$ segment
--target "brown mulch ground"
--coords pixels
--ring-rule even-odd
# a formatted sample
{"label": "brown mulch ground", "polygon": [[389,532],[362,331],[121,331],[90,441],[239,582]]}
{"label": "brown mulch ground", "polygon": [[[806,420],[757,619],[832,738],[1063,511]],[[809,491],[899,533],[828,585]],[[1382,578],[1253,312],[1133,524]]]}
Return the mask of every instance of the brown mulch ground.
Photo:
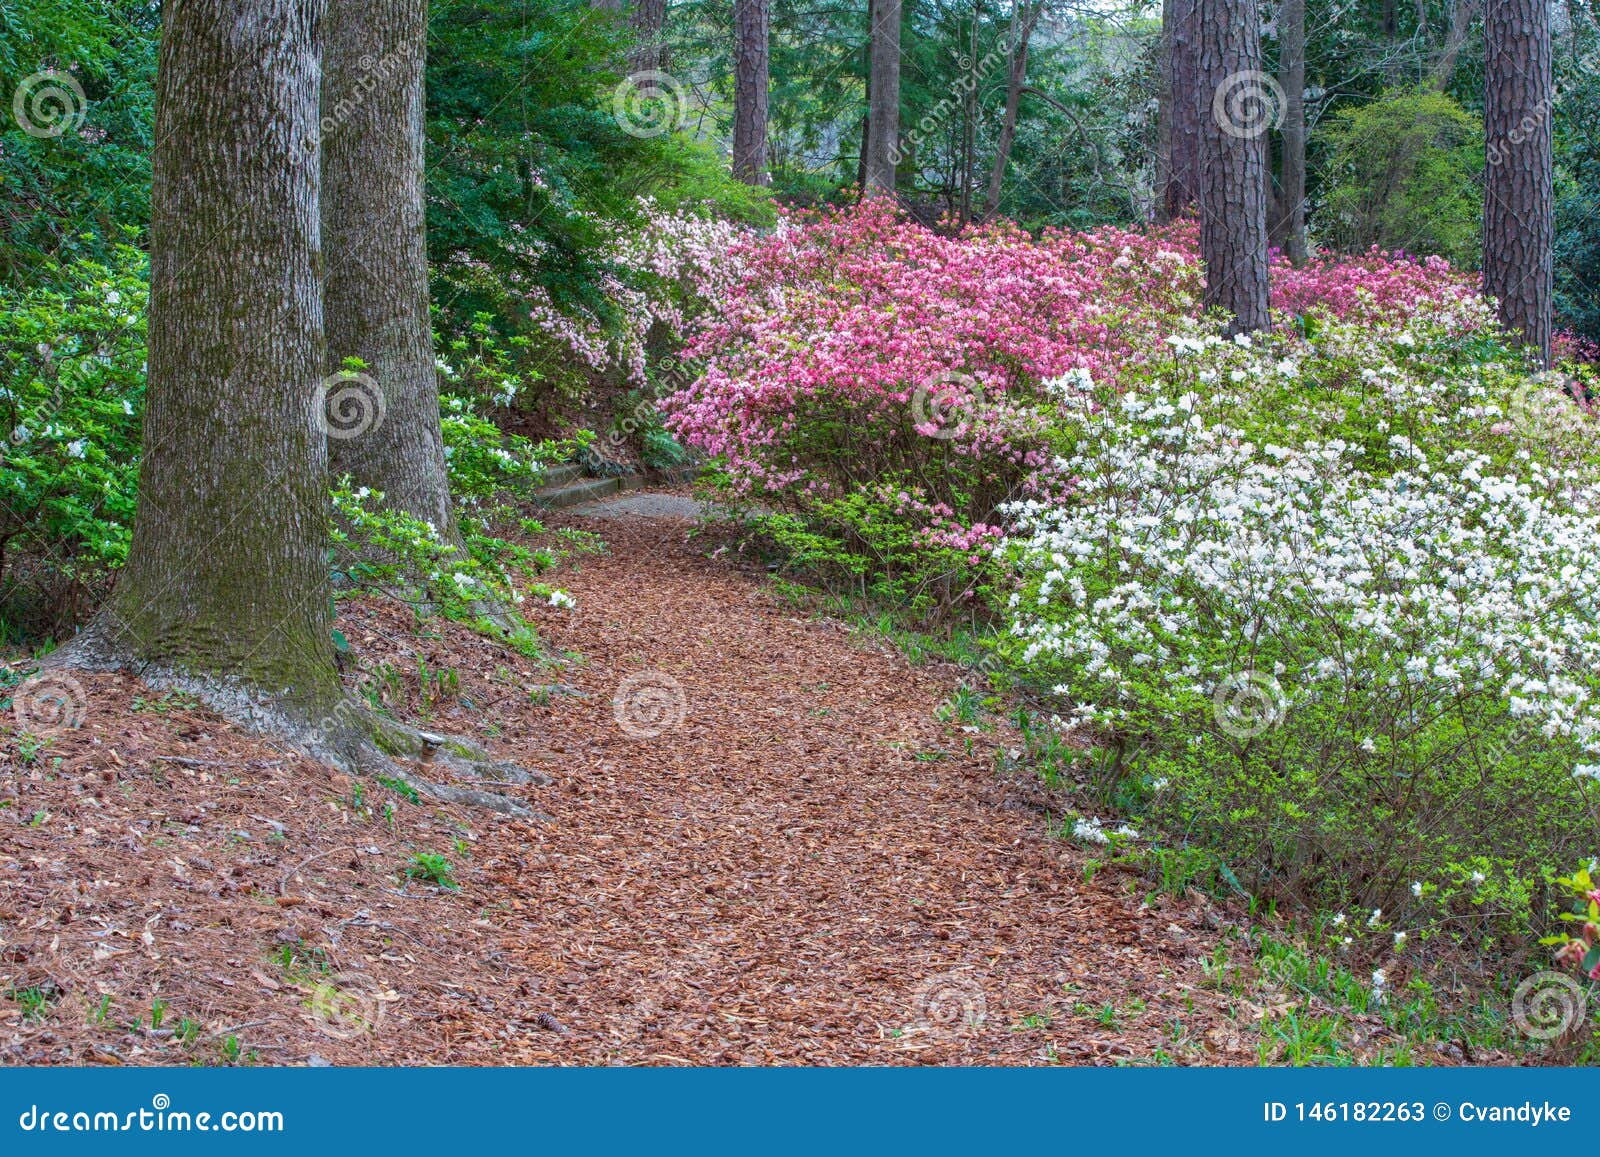
{"label": "brown mulch ground", "polygon": [[[571,665],[543,667],[445,623],[420,638],[408,612],[370,602],[341,610],[340,625],[367,667],[387,662],[396,713],[482,739],[499,754],[554,774],[556,786],[521,789],[553,822],[531,823],[428,803],[278,751],[206,713],[118,676],[80,677],[88,702],[82,727],[57,733],[29,760],[8,736],[0,765],[0,1055],[4,1063],[719,1063],[1117,1063],[1169,1056],[1181,1062],[1254,1063],[1257,1054],[1202,969],[1225,918],[1202,901],[1150,900],[1142,883],[1109,869],[1085,879],[1086,851],[1049,836],[1027,785],[997,778],[993,754],[1004,733],[966,731],[934,717],[957,672],[912,668],[897,654],[777,603],[758,580],[706,555],[688,523],[665,520],[572,521],[602,532],[611,550],[560,576],[578,607],[534,610],[548,648],[577,653]],[[459,892],[401,875],[418,852],[450,860]],[[457,672],[459,684],[423,704],[419,666]]]}

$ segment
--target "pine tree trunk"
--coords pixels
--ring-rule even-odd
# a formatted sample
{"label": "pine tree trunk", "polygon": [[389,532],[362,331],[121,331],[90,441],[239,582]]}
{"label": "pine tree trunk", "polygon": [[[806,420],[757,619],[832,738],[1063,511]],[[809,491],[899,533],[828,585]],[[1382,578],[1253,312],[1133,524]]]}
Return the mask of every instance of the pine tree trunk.
{"label": "pine tree trunk", "polygon": [[108,607],[75,644],[81,666],[134,667],[149,679],[178,676],[269,713],[284,712],[302,719],[328,708],[341,696],[331,643],[325,441],[312,407],[324,360],[317,189],[319,4],[293,0],[217,0],[166,5],[159,58],[153,167],[148,379],[138,510],[129,557]]}
{"label": "pine tree trunk", "polygon": [[[386,506],[431,522],[449,541],[455,534],[441,430],[437,382],[430,326],[424,203],[424,66],[427,0],[335,0],[325,19],[321,213],[325,258],[325,313],[330,381],[325,394],[331,465],[335,477],[349,473],[354,484],[383,492]],[[365,362],[364,379],[334,374],[350,356]]]}
{"label": "pine tree trunk", "polygon": [[1499,319],[1507,329],[1518,332],[1545,365],[1551,354],[1553,242],[1552,141],[1550,119],[1554,100],[1550,20],[1547,0],[1488,0],[1485,13],[1486,53],[1485,129],[1488,144],[1484,212],[1484,287],[1499,303]]}
{"label": "pine tree trunk", "polygon": [[1266,206],[1266,135],[1271,123],[1271,101],[1261,69],[1260,29],[1256,0],[1200,0],[1200,73],[1207,114],[1201,118],[1202,149],[1200,190],[1201,254],[1206,270],[1205,305],[1220,307],[1231,315],[1230,333],[1269,329]]}
{"label": "pine tree trunk", "polygon": [[998,210],[1003,189],[1004,176],[1014,143],[1020,108],[1020,99],[1026,83],[1027,58],[1031,37],[1043,10],[1043,2],[1029,4],[1024,0],[1013,23],[1006,100],[993,166],[990,173],[984,204],[984,219],[992,218]]}
{"label": "pine tree trunk", "polygon": [[1203,113],[1199,73],[1199,15],[1196,0],[1165,0],[1163,7],[1163,66],[1161,112],[1165,113],[1159,126],[1161,164],[1156,191],[1156,210],[1158,219],[1166,222],[1182,216],[1199,198],[1200,119]]}
{"label": "pine tree trunk", "polygon": [[667,0],[636,0],[632,23],[636,37],[636,46],[630,56],[630,71],[636,74],[641,72],[658,71],[664,67],[665,59],[662,39],[666,16]]}
{"label": "pine tree trunk", "polygon": [[735,105],[732,166],[735,177],[751,185],[764,186],[770,182],[767,166],[767,135],[769,88],[769,0],[735,0]]}
{"label": "pine tree trunk", "polygon": [[1307,257],[1305,210],[1306,180],[1306,125],[1304,100],[1305,80],[1305,0],[1283,0],[1278,13],[1279,51],[1279,82],[1284,92],[1283,117],[1281,129],[1281,194],[1274,215],[1271,239],[1296,267],[1303,265]]}
{"label": "pine tree trunk", "polygon": [[895,169],[899,153],[898,136],[901,0],[869,0],[870,55],[869,110],[865,156],[864,193],[893,193],[895,189]]}

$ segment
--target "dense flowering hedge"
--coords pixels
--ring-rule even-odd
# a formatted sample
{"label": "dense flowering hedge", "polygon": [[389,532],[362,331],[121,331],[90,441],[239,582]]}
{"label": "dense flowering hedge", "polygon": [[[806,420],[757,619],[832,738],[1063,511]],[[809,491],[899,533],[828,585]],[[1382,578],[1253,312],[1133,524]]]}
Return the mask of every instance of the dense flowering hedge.
{"label": "dense flowering hedge", "polygon": [[763,525],[792,559],[928,614],[987,607],[1008,667],[1052,701],[1060,728],[1116,749],[1117,799],[1222,854],[1239,876],[1327,908],[1370,910],[1360,927],[1401,947],[1441,927],[1525,942],[1548,900],[1542,874],[1600,847],[1591,792],[1600,764],[1600,515],[1591,495],[1600,471],[1588,401],[1594,378],[1532,377],[1468,277],[1439,260],[1380,253],[1272,267],[1276,334],[1227,342],[1201,310],[1194,227],[1026,236],[1005,225],[943,237],[871,205],[789,217],[778,231],[740,246],[741,278],[690,347],[705,373],[667,402],[669,427],[720,463],[725,493],[768,511]]}

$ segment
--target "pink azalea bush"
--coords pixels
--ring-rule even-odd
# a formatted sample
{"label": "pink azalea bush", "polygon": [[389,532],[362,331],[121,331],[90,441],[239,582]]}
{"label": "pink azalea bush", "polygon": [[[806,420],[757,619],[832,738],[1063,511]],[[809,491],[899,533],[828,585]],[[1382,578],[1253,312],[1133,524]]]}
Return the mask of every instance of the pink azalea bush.
{"label": "pink azalea bush", "polygon": [[611,222],[595,222],[608,239],[603,258],[613,271],[601,282],[614,323],[592,314],[562,312],[541,287],[526,290],[530,321],[559,347],[564,347],[591,371],[639,387],[647,385],[647,351],[654,336],[674,345],[686,341],[698,318],[729,293],[740,277],[740,225],[688,210],[666,212],[646,197],[637,202],[642,224],[625,227]]}
{"label": "pink azalea bush", "polygon": [[1270,275],[1273,308],[1300,315],[1321,308],[1341,320],[1376,326],[1395,324],[1413,315],[1427,316],[1458,332],[1473,332],[1492,325],[1492,315],[1481,298],[1477,275],[1455,271],[1443,257],[1414,258],[1403,253],[1387,253],[1375,248],[1360,256],[1317,255],[1298,270],[1281,256],[1274,259]]}
{"label": "pink azalea bush", "polygon": [[[699,377],[664,401],[668,427],[680,440],[721,463],[728,496],[798,516],[842,549],[916,572],[914,542],[979,562],[1000,537],[998,507],[1008,499],[1061,497],[1073,482],[1059,471],[1060,432],[1053,418],[1053,392],[1093,383],[1115,388],[1169,355],[1166,339],[1201,315],[1202,280],[1195,222],[1139,232],[1108,226],[1085,232],[1050,230],[1035,239],[1007,221],[951,235],[907,221],[882,199],[840,209],[789,212],[771,234],[749,235],[729,246],[719,305],[692,328],[684,358],[699,365]],[[1466,277],[1439,260],[1373,253],[1347,260],[1320,259],[1297,271],[1280,260],[1272,270],[1276,307],[1287,314],[1314,311],[1369,324],[1401,321],[1420,309],[1457,333],[1488,326],[1491,316]],[[886,487],[896,500],[871,516],[902,521],[912,532],[905,555],[876,540],[860,509],[844,518],[840,502],[870,488]],[[964,595],[974,579],[957,573],[946,596]]]}

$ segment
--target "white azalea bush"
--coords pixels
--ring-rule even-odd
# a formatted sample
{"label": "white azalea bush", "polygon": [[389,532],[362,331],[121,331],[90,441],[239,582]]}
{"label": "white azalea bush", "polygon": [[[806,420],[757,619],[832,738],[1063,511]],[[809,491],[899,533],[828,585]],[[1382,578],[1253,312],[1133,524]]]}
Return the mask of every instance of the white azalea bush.
{"label": "white azalea bush", "polygon": [[1052,384],[1071,451],[1054,466],[1074,483],[1065,501],[1014,503],[1004,551],[1020,580],[1006,607],[1007,655],[1055,698],[1062,728],[1088,727],[1117,750],[1122,793],[1142,800],[1167,832],[1220,851],[1240,878],[1326,908],[1371,907],[1400,920],[1425,905],[1478,935],[1521,937],[1540,915],[1544,875],[1596,850],[1595,778],[1600,777],[1600,514],[1593,424],[1567,379],[1531,379],[1502,347],[1451,322],[1419,320],[1378,328],[1316,320],[1285,336],[1228,342],[1196,326],[1118,392],[1073,377]]}

